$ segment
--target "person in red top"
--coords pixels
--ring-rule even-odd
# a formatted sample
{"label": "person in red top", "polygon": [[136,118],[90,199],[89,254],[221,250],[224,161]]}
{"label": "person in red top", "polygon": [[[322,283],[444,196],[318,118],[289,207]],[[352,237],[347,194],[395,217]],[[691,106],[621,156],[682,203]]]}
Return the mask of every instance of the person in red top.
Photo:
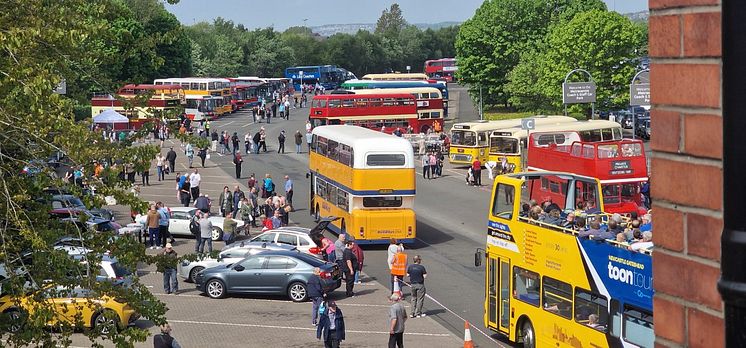
{"label": "person in red top", "polygon": [[359,243],[354,243],[352,247],[352,251],[354,255],[355,255],[358,262],[358,265],[354,275],[355,284],[361,284],[360,277],[360,273],[362,270],[364,262],[364,256],[363,251],[358,244]]}
{"label": "person in red top", "polygon": [[474,185],[477,186],[481,186],[481,167],[482,165],[479,159],[475,159],[472,164],[472,168],[474,179]]}

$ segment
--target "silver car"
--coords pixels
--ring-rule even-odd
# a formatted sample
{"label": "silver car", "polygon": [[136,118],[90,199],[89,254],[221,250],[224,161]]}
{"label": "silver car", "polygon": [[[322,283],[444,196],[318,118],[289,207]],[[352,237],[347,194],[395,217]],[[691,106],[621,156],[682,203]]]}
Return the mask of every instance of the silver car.
{"label": "silver car", "polygon": [[261,242],[237,242],[232,244],[230,248],[221,251],[217,259],[208,257],[193,261],[185,260],[178,264],[178,276],[188,282],[194,282],[196,274],[205,269],[221,265],[228,265],[243,259],[249,256],[268,250],[280,250],[289,251],[296,250],[294,246]]}
{"label": "silver car", "polygon": [[[172,235],[191,236],[192,234],[189,228],[190,223],[199,209],[192,207],[170,207],[171,218],[169,220],[169,231]],[[225,218],[221,216],[216,216],[212,215],[207,219],[213,224],[212,239],[214,241],[222,240],[223,232],[223,223]],[[237,222],[237,228],[243,228],[244,222],[240,220],[232,219]]]}

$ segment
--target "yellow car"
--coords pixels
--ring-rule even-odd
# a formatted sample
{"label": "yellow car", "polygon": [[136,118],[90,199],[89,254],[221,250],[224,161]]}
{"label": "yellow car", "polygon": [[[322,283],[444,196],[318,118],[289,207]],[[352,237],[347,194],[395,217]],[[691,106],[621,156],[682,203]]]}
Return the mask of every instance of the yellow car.
{"label": "yellow car", "polygon": [[109,334],[112,330],[123,329],[141,317],[130,305],[108,296],[103,296],[99,298],[93,298],[92,291],[77,287],[69,291],[62,287],[51,286],[42,290],[40,295],[45,303],[32,303],[31,295],[16,297],[6,295],[0,298],[0,311],[7,320],[0,320],[9,323],[4,329],[13,332],[19,331],[23,327],[26,315],[33,313],[40,306],[48,307],[52,305],[53,315],[48,322],[49,326],[64,323],[75,326],[82,323],[83,328],[99,330],[100,334]]}

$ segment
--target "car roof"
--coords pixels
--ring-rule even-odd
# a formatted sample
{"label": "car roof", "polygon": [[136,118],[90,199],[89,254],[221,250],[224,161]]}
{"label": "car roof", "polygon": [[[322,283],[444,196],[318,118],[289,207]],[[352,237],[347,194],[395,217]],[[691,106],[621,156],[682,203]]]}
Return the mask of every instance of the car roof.
{"label": "car roof", "polygon": [[198,208],[190,207],[170,207],[170,210],[173,211],[178,211],[187,212],[192,211],[197,209]]}
{"label": "car roof", "polygon": [[297,250],[297,247],[285,244],[281,244],[264,242],[254,241],[256,242],[241,242],[237,245],[227,249],[223,250],[224,251],[236,249],[248,249],[261,248],[269,250],[281,250],[290,251]]}

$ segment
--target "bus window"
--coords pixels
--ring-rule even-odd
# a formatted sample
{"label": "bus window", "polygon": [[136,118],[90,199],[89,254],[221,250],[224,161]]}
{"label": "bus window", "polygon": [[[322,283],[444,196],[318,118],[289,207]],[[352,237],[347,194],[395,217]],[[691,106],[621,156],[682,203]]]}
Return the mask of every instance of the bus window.
{"label": "bus window", "polygon": [[614,128],[613,130],[614,140],[619,140],[623,139],[622,130],[619,128]]}
{"label": "bus window", "polygon": [[488,144],[488,132],[481,132],[479,133],[478,134],[478,144],[480,145],[484,144]]}
{"label": "bus window", "polygon": [[452,133],[452,145],[473,146],[477,146],[476,138],[476,134],[475,132],[459,130],[453,130]]}
{"label": "bus window", "polygon": [[490,140],[490,153],[511,154],[519,154],[518,143],[518,139],[514,138],[502,137],[492,137]]}
{"label": "bus window", "polygon": [[620,203],[620,199],[619,184],[607,184],[602,186],[604,204],[616,204]]}
{"label": "bus window", "polygon": [[601,130],[603,141],[608,141],[613,140],[612,128],[605,128]]}
{"label": "bus window", "polygon": [[542,146],[546,146],[552,144],[563,144],[565,141],[565,135],[563,134],[542,134],[536,139],[537,145]]}
{"label": "bus window", "polygon": [[575,157],[580,157],[581,155],[581,144],[575,143],[572,146],[571,151],[571,155]]}
{"label": "bus window", "polygon": [[377,197],[363,197],[363,206],[367,208],[394,208],[401,207],[403,201],[401,196],[381,196]]}
{"label": "bus window", "polygon": [[631,144],[622,144],[621,147],[621,152],[623,157],[632,157],[641,156],[642,154],[642,149],[641,144],[637,143],[633,143]]}
{"label": "bus window", "polygon": [[316,188],[316,194],[320,197],[326,199],[327,199],[328,195],[327,194],[327,182],[321,179],[317,179]]}
{"label": "bus window", "polygon": [[587,145],[583,145],[583,157],[592,159],[595,158],[594,153],[594,149],[593,145],[591,145],[585,144]]}
{"label": "bus window", "polygon": [[498,217],[505,219],[512,219],[513,214],[514,200],[514,187],[509,185],[503,184],[499,184],[495,195],[493,199],[493,206],[492,215]]}
{"label": "bus window", "polygon": [[338,189],[338,193],[336,205],[341,209],[347,212],[349,212],[348,193],[342,189]]}
{"label": "bus window", "polygon": [[540,286],[539,281],[539,274],[516,266],[514,268],[513,297],[519,300],[537,307],[539,306],[539,290]]}
{"label": "bus window", "polygon": [[338,150],[338,144],[337,142],[332,140],[328,140],[327,147],[327,157],[335,161],[339,161]]}
{"label": "bus window", "polygon": [[572,316],[572,288],[570,284],[548,277],[543,277],[543,308],[547,311],[557,314],[570,320]]}
{"label": "bus window", "polygon": [[370,154],[366,156],[366,165],[371,166],[405,166],[405,155],[401,154]]}
{"label": "bus window", "polygon": [[317,140],[316,149],[319,154],[325,156],[327,155],[327,139],[323,137],[317,137]]}
{"label": "bus window", "polygon": [[612,145],[598,145],[598,157],[599,159],[608,158],[614,158],[618,157],[618,145],[614,144]]}
{"label": "bus window", "polygon": [[642,347],[653,347],[655,338],[653,323],[653,315],[642,310],[626,305],[625,304],[622,318],[623,320],[623,330],[624,340]]}
{"label": "bus window", "polygon": [[343,100],[342,101],[342,107],[353,107],[354,105],[354,100],[352,99],[345,99]]}
{"label": "bus window", "polygon": [[579,323],[603,332],[606,332],[608,324],[608,316],[607,299],[603,296],[578,288],[575,288],[575,299],[574,304],[575,320]]}
{"label": "bus window", "polygon": [[328,104],[329,108],[341,107],[341,102],[340,100],[330,99],[329,101],[328,99]]}

